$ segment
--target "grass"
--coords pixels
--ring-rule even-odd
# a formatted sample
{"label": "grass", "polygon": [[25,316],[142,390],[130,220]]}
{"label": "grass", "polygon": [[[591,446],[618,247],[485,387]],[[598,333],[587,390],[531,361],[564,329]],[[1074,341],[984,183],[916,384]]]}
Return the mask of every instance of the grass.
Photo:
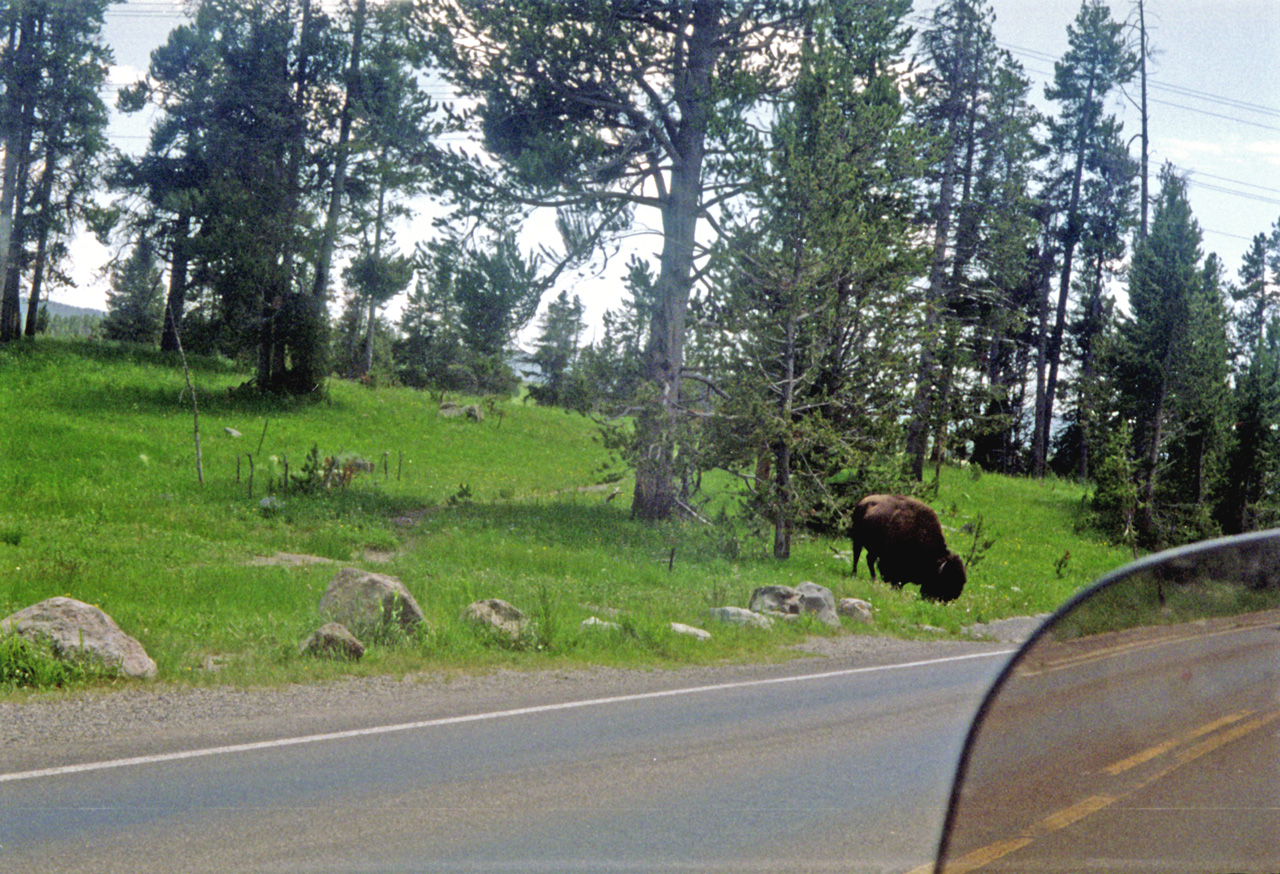
{"label": "grass", "polygon": [[[593,424],[584,418],[513,401],[496,404],[482,423],[438,416],[439,399],[424,393],[333,381],[323,402],[263,401],[236,391],[246,376],[225,361],[196,360],[205,484],[196,482],[190,401],[180,369],[157,352],[98,344],[43,341],[0,350],[0,520],[0,617],[53,595],[68,595],[101,606],[158,661],[161,683],[298,683],[340,675],[593,664],[634,666],[776,658],[810,634],[833,633],[807,620],[766,632],[716,626],[710,643],[672,634],[671,621],[703,626],[708,606],[745,605],[755,586],[809,580],[876,605],[876,625],[843,631],[919,637],[955,636],[970,623],[1051,610],[1084,585],[1130,557],[1079,527],[1084,492],[1074,483],[1018,480],[955,469],[943,470],[937,506],[953,549],[971,560],[970,585],[954,605],[923,603],[912,586],[900,592],[849,573],[847,542],[801,537],[787,563],[772,561],[762,540],[693,524],[640,525],[627,519],[630,484],[611,470]],[[395,646],[372,646],[363,661],[335,663],[297,656],[297,645],[319,622],[318,601],[330,577],[345,564],[390,573],[403,580],[422,606],[433,630]],[[298,495],[282,488],[283,474],[299,475],[313,446],[324,456],[355,454],[375,464],[344,487]],[[533,619],[533,631],[514,643],[480,635],[458,619],[464,605],[489,596],[510,601]],[[332,563],[261,564],[276,553],[306,554]],[[614,621],[618,629],[583,631],[580,623],[594,614]],[[262,507],[270,486],[276,503]]]}

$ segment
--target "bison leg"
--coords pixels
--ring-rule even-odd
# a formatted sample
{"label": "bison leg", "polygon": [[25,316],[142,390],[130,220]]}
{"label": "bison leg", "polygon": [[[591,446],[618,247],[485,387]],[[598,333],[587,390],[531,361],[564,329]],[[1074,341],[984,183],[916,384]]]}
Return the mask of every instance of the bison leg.
{"label": "bison leg", "polygon": [[[856,578],[857,572],[857,567],[861,556],[862,548],[859,542],[856,539],[852,541],[852,563],[851,576]],[[868,566],[870,570],[870,554],[868,554]]]}

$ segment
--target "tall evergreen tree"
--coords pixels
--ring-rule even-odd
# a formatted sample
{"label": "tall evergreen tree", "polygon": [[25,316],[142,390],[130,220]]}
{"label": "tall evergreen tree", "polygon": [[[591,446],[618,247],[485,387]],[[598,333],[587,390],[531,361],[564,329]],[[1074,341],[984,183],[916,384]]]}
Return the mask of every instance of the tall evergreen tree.
{"label": "tall evergreen tree", "polygon": [[1105,439],[1097,427],[1107,391],[1102,384],[1097,362],[1115,320],[1110,285],[1123,269],[1127,238],[1135,222],[1135,179],[1138,168],[1120,136],[1119,126],[1113,126],[1111,137],[1102,139],[1088,162],[1089,173],[1082,187],[1080,214],[1081,232],[1077,247],[1079,267],[1071,281],[1075,299],[1074,316],[1068,323],[1062,358],[1073,363],[1074,379],[1059,380],[1063,388],[1075,390],[1063,407],[1062,418],[1070,423],[1059,443],[1059,451],[1053,462],[1056,470],[1065,476],[1074,472],[1082,482],[1091,476],[1091,456],[1101,449]]}
{"label": "tall evergreen tree", "polygon": [[[904,306],[911,298],[907,284],[923,264],[923,250],[908,243],[914,218],[920,139],[911,126],[892,71],[910,37],[903,23],[908,4],[866,4],[817,4],[801,54],[802,71],[772,131],[773,148],[746,213],[729,226],[728,273],[706,303],[732,375],[714,432],[722,464],[748,473],[754,510],[774,527],[773,557],[789,558],[793,530],[820,507],[829,521],[837,514],[827,482],[835,472],[865,467],[870,456],[891,457],[908,360],[900,353],[915,342]],[[849,39],[868,32],[883,35],[877,42]]]}
{"label": "tall evergreen tree", "polygon": [[[950,0],[937,7],[923,39],[926,64],[918,117],[937,143],[928,178],[932,250],[923,322],[930,339],[921,346],[907,436],[908,465],[913,478],[922,477],[930,430],[934,431],[934,453],[940,460],[951,423],[969,407],[969,434],[991,460],[994,445],[1008,442],[1017,376],[1013,364],[1024,320],[1018,298],[1030,266],[1031,242],[1035,233],[1034,202],[1027,194],[1032,164],[1040,148],[1034,131],[1040,119],[1027,100],[1030,82],[1009,53],[998,48],[991,28],[995,16],[986,0]],[[963,397],[961,386],[979,386],[970,398]]]}
{"label": "tall evergreen tree", "polygon": [[1122,24],[1113,20],[1104,0],[1084,0],[1075,21],[1068,28],[1069,49],[1055,66],[1053,83],[1046,87],[1045,96],[1062,107],[1059,116],[1050,119],[1050,145],[1057,174],[1048,193],[1058,214],[1057,238],[1060,249],[1056,304],[1041,310],[1053,319],[1042,324],[1037,376],[1037,391],[1031,467],[1036,475],[1043,475],[1054,412],[1071,291],[1075,275],[1077,249],[1085,232],[1084,193],[1090,166],[1103,166],[1097,155],[1111,148],[1120,125],[1104,111],[1107,95],[1132,79],[1138,69],[1138,57],[1126,40]]}
{"label": "tall evergreen tree", "polygon": [[346,240],[365,235],[376,256],[391,258],[376,242],[389,239],[385,226],[403,212],[403,198],[420,192],[435,152],[429,142],[439,130],[428,118],[433,109],[414,71],[421,58],[407,40],[403,4],[370,7],[362,0],[342,4],[333,12],[318,0],[203,0],[193,5],[191,22],[178,27],[153,54],[148,79],[122,92],[122,107],[137,110],[150,103],[160,108],[146,155],[122,162],[115,179],[118,190],[144,200],[137,223],[162,245],[170,267],[169,311],[179,318],[194,302],[228,354],[255,354],[256,382],[263,391],[312,392],[326,374],[327,316],[332,258]]}
{"label": "tall evergreen tree", "polygon": [[[68,237],[73,230],[59,216],[82,216],[100,157],[106,152],[107,113],[100,96],[112,55],[100,37],[106,8],[114,0],[28,0],[0,5],[0,150],[4,155],[0,189],[0,343],[21,337],[21,278],[29,267],[33,272],[27,333],[33,335],[41,288],[57,236]],[[28,260],[27,245],[35,244],[35,251]]]}
{"label": "tall evergreen tree", "polygon": [[[1275,279],[1280,266],[1280,221],[1272,235],[1256,234],[1242,260],[1238,283],[1230,293],[1237,306],[1234,324],[1236,366],[1232,402],[1234,436],[1229,455],[1224,490],[1217,517],[1225,532],[1233,534],[1276,524],[1274,490],[1280,470],[1280,311],[1280,287]],[[1270,513],[1263,505],[1272,497]]]}
{"label": "tall evergreen tree", "polygon": [[[1215,257],[1201,264],[1201,232],[1188,204],[1185,179],[1168,165],[1162,171],[1149,237],[1136,248],[1127,289],[1133,318],[1121,325],[1117,379],[1125,408],[1136,423],[1135,435],[1140,467],[1140,506],[1136,525],[1139,536],[1152,545],[1203,533],[1208,495],[1208,460],[1221,450],[1223,404],[1226,388],[1227,350],[1225,308],[1217,275],[1220,271]],[[1170,505],[1192,503],[1194,511],[1175,519]]]}

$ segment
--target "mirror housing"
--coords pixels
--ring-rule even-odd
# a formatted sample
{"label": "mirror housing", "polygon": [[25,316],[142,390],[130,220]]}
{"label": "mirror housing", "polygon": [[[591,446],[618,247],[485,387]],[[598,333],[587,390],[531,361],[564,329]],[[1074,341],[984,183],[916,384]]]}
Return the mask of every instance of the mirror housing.
{"label": "mirror housing", "polygon": [[1202,543],[1154,555],[1117,570],[1071,600],[1040,627],[1010,660],[983,702],[967,737],[952,791],[935,869],[938,874],[965,872],[1152,871],[1280,872],[1280,530]]}

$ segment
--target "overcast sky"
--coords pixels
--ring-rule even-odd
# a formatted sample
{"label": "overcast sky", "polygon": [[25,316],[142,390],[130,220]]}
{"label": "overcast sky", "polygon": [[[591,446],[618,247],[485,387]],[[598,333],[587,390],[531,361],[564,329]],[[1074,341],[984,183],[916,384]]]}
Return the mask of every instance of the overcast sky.
{"label": "overcast sky", "polygon": [[[1205,250],[1220,254],[1233,280],[1249,241],[1256,233],[1270,231],[1280,215],[1280,0],[1147,0],[1147,23],[1153,52],[1150,98],[1153,173],[1167,160],[1191,176],[1191,205],[1205,233]],[[1067,49],[1067,28],[1080,9],[1080,0],[989,0],[997,16],[994,30],[998,41],[1020,61],[1036,85],[1032,92],[1047,111],[1054,107],[1043,102],[1043,85],[1052,76],[1053,62]],[[145,71],[151,49],[164,42],[170,30],[182,21],[180,0],[129,0],[109,10],[105,38],[114,49],[118,66],[111,77],[114,88],[134,81]],[[93,276],[107,254],[95,245],[83,244],[74,271],[81,288],[54,292],[54,300],[77,305],[103,307],[106,282]],[[617,282],[602,282],[571,289],[584,297],[592,323],[617,302]],[[137,118],[114,121],[110,132],[121,147],[134,152],[145,146],[146,123]],[[1137,108],[1118,96],[1111,110],[1123,119],[1126,132],[1135,136],[1140,128]],[[1119,20],[1136,16],[1135,0],[1111,0],[1113,15]],[[937,0],[917,0],[912,21],[923,27]],[[401,248],[409,251],[417,241],[402,233]],[[421,222],[424,233],[430,233],[430,223]]]}

